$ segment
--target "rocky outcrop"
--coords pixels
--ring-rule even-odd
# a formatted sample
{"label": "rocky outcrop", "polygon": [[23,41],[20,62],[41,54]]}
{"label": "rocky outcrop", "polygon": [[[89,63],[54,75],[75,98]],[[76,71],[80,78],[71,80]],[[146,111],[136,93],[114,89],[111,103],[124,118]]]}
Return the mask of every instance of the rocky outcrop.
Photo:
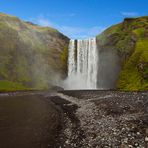
{"label": "rocky outcrop", "polygon": [[58,82],[61,77],[65,77],[67,72],[67,58],[68,54],[67,51],[69,42],[69,38],[65,36],[56,30],[52,28],[48,27],[42,27],[29,22],[25,22],[16,17],[0,13],[0,71],[0,85],[6,86],[6,91],[8,86],[8,82],[14,83],[14,89],[16,89],[16,83],[20,84],[27,88],[43,89],[48,88],[52,85],[55,85],[57,80]]}
{"label": "rocky outcrop", "polygon": [[99,73],[103,78],[101,84],[103,87],[112,88],[116,88],[124,90],[147,90],[148,88],[148,38],[147,34],[148,30],[148,17],[142,17],[140,18],[127,18],[121,23],[113,26],[104,31],[101,35],[97,36],[97,40],[98,48],[100,51],[100,63],[101,61],[102,65],[100,68],[101,73]]}

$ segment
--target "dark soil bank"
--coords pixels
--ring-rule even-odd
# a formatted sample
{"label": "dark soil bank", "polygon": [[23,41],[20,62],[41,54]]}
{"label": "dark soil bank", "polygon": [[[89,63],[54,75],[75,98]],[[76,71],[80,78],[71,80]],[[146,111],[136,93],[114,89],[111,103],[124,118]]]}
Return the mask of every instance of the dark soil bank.
{"label": "dark soil bank", "polygon": [[148,92],[129,92],[107,91],[63,91],[56,93],[30,93],[12,94],[12,96],[2,95],[0,97],[0,148],[70,148],[148,148]]}

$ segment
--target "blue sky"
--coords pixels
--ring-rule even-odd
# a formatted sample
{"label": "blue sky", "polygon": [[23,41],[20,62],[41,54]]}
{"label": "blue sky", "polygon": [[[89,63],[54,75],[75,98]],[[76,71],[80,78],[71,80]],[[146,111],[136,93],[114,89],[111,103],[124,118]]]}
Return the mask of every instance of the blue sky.
{"label": "blue sky", "polygon": [[148,0],[27,0],[1,0],[0,5],[0,12],[1,12],[17,16],[24,20],[31,21],[40,25],[45,26],[52,26],[71,38],[85,38],[92,37],[98,34],[106,28],[112,25],[120,22],[126,17],[135,17],[148,15]]}

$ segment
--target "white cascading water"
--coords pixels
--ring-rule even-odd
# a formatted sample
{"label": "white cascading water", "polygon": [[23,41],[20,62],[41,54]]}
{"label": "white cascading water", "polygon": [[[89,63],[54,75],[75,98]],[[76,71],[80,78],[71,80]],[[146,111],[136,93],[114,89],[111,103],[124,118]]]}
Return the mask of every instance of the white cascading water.
{"label": "white cascading water", "polygon": [[81,40],[71,40],[69,45],[69,49],[68,66],[68,77],[66,81],[65,82],[65,89],[97,89],[97,81],[98,63],[98,55],[96,42],[96,38],[91,38],[93,39]]}
{"label": "white cascading water", "polygon": [[76,47],[75,46],[75,40],[70,40],[69,49],[68,53],[69,51],[68,58],[68,77],[69,77],[74,74],[76,73],[76,68],[77,64],[76,66],[75,52]]}

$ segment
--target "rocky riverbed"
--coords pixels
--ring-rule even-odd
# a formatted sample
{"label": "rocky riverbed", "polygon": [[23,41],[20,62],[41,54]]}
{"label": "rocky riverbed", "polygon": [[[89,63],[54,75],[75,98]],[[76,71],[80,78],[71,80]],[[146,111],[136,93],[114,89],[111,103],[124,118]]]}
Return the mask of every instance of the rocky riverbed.
{"label": "rocky riverbed", "polygon": [[60,139],[62,142],[60,147],[73,148],[80,148],[78,147],[87,148],[148,148],[148,92],[128,92],[106,91],[65,91],[60,93],[59,93],[54,96],[50,98],[55,104],[61,107],[64,114],[63,130]]}
{"label": "rocky riverbed", "polygon": [[19,148],[17,147],[26,148],[75,148],[148,148],[148,92],[129,92],[107,91],[85,91],[74,91],[48,92],[34,92],[2,94],[0,96],[0,148]]}

